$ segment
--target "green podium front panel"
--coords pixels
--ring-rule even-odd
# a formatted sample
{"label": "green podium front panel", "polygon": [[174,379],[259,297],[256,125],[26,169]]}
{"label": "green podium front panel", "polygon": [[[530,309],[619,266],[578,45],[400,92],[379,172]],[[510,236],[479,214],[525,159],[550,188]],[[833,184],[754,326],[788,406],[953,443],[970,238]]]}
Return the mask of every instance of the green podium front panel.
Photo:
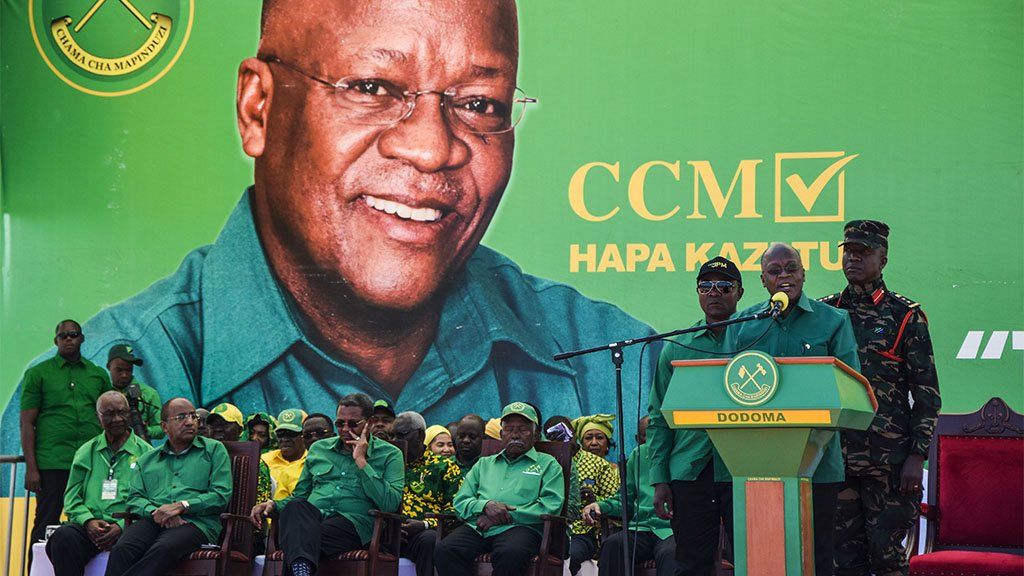
{"label": "green podium front panel", "polygon": [[842,429],[866,430],[874,418],[877,402],[865,378],[840,361],[830,357],[771,358],[762,352],[748,351],[728,360],[697,360],[672,362],[675,370],[661,408],[669,427],[706,430],[733,477],[736,575],[760,576],[811,576],[814,572],[813,542],[812,477],[833,435]]}

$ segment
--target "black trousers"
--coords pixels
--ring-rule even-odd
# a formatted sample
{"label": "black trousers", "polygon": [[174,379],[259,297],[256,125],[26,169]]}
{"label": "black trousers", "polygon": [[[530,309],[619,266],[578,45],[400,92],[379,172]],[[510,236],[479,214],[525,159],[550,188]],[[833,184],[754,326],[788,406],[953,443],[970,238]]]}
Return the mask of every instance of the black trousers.
{"label": "black trousers", "polygon": [[672,527],[676,546],[675,555],[676,573],[680,576],[712,576],[717,573],[715,564],[722,523],[731,542],[733,533],[733,500],[731,482],[714,482],[714,466],[710,461],[694,481],[672,481],[670,485],[673,497],[673,512]]}
{"label": "black trousers", "polygon": [[302,558],[316,567],[322,558],[336,556],[349,551],[363,549],[365,546],[352,522],[340,515],[334,515],[325,518],[320,510],[306,500],[299,499],[289,502],[279,514],[279,523],[278,540],[284,555],[285,573],[290,575],[292,563]]}
{"label": "black trousers", "polygon": [[84,527],[77,524],[65,524],[55,531],[48,540],[46,546],[46,553],[52,564],[55,576],[83,576],[86,566],[100,551],[90,539]]}
{"label": "black trousers", "polygon": [[628,536],[629,553],[633,556],[635,544],[635,554],[632,559],[634,564],[639,564],[654,559],[658,576],[673,576],[677,573],[675,560],[676,548],[674,537],[670,536],[665,539],[661,539],[651,532],[619,531],[602,541],[600,557],[598,565],[600,576],[620,576],[624,574],[624,564],[622,554],[622,540]]}
{"label": "black trousers", "polygon": [[815,483],[812,487],[813,517],[815,567],[815,576],[832,576],[834,572],[834,542],[838,494],[843,489],[843,483]]}
{"label": "black trousers", "polygon": [[462,525],[438,542],[435,551],[435,563],[438,574],[445,576],[471,576],[475,574],[474,559],[481,554],[490,552],[493,576],[522,576],[528,573],[531,559],[538,554],[541,538],[540,534],[526,527],[518,526],[509,529],[495,536],[485,538],[467,525]]}
{"label": "black trousers", "polygon": [[151,517],[146,517],[132,523],[124,532],[112,549],[108,561],[105,576],[122,576],[163,575],[175,566],[182,559],[205,543],[207,538],[199,528],[190,523],[174,528],[161,528]]}
{"label": "black trousers", "polygon": [[592,533],[572,535],[570,542],[569,555],[570,565],[570,573],[574,576],[578,573],[583,563],[594,558],[598,548],[598,542]]}
{"label": "black trousers", "polygon": [[[40,470],[40,477],[41,489],[36,494],[36,507],[34,520],[30,538],[32,543],[41,541],[45,536],[46,526],[60,524],[60,516],[63,509],[64,494],[69,478],[69,470]],[[28,560],[28,565],[31,566],[33,554],[30,546]]]}
{"label": "black trousers", "polygon": [[402,556],[413,561],[416,567],[417,576],[434,576],[434,563],[435,547],[437,542],[436,531],[432,529],[426,529],[415,534],[410,538],[403,537],[401,545]]}

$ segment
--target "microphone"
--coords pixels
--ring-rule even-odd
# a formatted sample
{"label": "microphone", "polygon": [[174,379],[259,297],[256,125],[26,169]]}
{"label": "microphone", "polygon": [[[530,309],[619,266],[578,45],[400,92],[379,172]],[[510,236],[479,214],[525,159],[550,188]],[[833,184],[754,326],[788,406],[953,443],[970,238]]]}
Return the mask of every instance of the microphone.
{"label": "microphone", "polygon": [[789,299],[787,294],[781,291],[771,295],[769,313],[772,318],[776,318],[789,307]]}

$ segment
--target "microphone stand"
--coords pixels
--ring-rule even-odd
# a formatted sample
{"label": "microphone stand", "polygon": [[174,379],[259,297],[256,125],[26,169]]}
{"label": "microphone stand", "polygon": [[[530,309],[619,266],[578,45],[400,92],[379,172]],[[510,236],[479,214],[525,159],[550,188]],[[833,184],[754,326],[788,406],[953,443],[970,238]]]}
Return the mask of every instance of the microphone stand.
{"label": "microphone stand", "polygon": [[[622,529],[628,534],[628,507],[626,486],[627,478],[625,450],[622,381],[623,348],[635,345],[714,328],[777,316],[781,309],[771,306],[766,310],[748,315],[711,323],[638,338],[624,340],[605,345],[557,354],[552,359],[559,361],[603,351],[610,351],[616,379],[616,416],[619,422],[617,429],[617,439],[619,447],[618,460],[618,468],[620,483],[619,495],[621,506],[621,515]],[[623,537],[622,542],[624,569],[623,575],[629,576],[633,575],[633,563],[629,553],[628,537]]]}

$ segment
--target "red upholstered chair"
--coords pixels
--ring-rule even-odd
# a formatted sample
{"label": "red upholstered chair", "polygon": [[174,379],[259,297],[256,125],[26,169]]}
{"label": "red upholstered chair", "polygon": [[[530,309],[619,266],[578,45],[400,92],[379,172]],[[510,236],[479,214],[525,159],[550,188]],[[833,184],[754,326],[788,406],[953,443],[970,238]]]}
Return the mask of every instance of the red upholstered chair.
{"label": "red upholstered chair", "polygon": [[[241,576],[251,574],[253,554],[253,528],[247,517],[255,503],[258,480],[260,456],[260,445],[254,441],[242,442],[223,442],[230,456],[233,490],[227,513],[221,514],[224,527],[219,548],[195,550],[173,569],[167,576]],[[123,515],[127,524],[137,516]]]}
{"label": "red upholstered chair", "polygon": [[[317,573],[326,575],[377,576],[397,576],[399,568],[399,559],[402,522],[406,519],[403,515],[370,510],[369,514],[374,517],[373,531],[368,549],[351,551],[319,563]],[[284,563],[283,552],[277,548],[276,537],[277,522],[271,524],[263,576],[281,576],[284,572]],[[406,441],[389,441],[401,450],[404,461],[407,451]]]}
{"label": "red upholstered chair", "polygon": [[[532,561],[532,576],[562,576],[566,559],[568,555],[568,544],[566,511],[568,503],[567,497],[562,507],[562,515],[543,515],[544,524],[540,549]],[[570,445],[563,442],[537,442],[534,447],[539,451],[553,456],[562,468],[564,489],[568,493],[570,479],[571,455]],[[455,527],[458,521],[452,514],[427,514],[439,520],[437,533],[439,540]],[[492,570],[490,554],[484,554],[476,558],[476,576],[491,576]],[[481,456],[491,456],[500,452],[504,447],[501,442],[492,438],[484,438]]]}
{"label": "red upholstered chair", "polygon": [[999,398],[991,398],[979,412],[968,414],[940,415],[929,454],[928,502],[921,507],[927,519],[926,549],[924,555],[911,555],[910,574],[918,576],[1024,576],[1024,416],[1013,411]]}

